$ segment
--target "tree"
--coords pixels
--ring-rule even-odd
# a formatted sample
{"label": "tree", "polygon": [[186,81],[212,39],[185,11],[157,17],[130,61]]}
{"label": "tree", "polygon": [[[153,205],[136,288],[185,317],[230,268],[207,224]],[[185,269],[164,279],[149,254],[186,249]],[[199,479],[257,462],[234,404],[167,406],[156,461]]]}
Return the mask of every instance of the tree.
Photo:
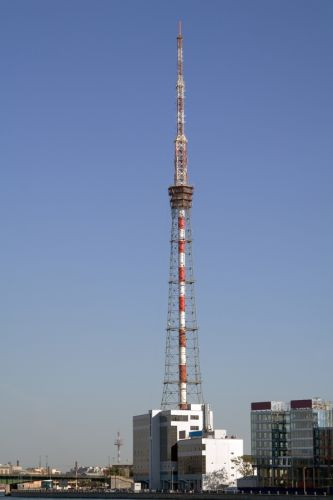
{"label": "tree", "polygon": [[228,482],[228,476],[226,471],[225,468],[222,468],[218,470],[204,475],[203,478],[202,489],[205,490],[217,490],[221,489],[226,486],[227,486]]}
{"label": "tree", "polygon": [[236,457],[232,459],[232,461],[236,467],[237,471],[242,477],[249,476],[253,475],[254,471],[254,459],[255,458],[250,455],[245,455],[237,457]]}

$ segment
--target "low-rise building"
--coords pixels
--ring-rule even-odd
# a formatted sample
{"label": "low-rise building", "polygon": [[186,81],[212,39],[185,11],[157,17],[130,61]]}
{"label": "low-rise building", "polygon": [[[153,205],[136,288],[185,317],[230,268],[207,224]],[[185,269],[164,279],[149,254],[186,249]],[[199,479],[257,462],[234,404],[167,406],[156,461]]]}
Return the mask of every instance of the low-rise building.
{"label": "low-rise building", "polygon": [[225,431],[213,431],[213,414],[208,405],[191,404],[188,410],[151,410],[146,414],[133,417],[133,476],[135,482],[140,482],[144,488],[159,490],[215,489],[210,487],[213,483],[213,475],[216,484],[217,477],[222,478],[222,469],[224,484],[236,484],[237,473],[231,461],[232,458],[243,454],[243,441],[235,438],[228,438]]}
{"label": "low-rise building", "polygon": [[153,489],[173,489],[177,480],[177,444],[179,440],[188,438],[191,432],[203,430],[204,425],[212,427],[212,413],[208,406],[198,405],[192,404],[188,410],[180,410],[176,409],[168,410],[151,410],[146,414],[133,417],[133,476],[135,482],[141,482],[146,488]]}
{"label": "low-rise building", "polygon": [[11,465],[9,464],[1,465],[0,463],[0,475],[9,475],[11,472]]}
{"label": "low-rise building", "polygon": [[233,436],[228,437],[225,430],[216,430],[209,433],[205,433],[197,437],[193,436],[187,439],[178,441],[178,480],[180,483],[180,489],[209,490],[219,489],[224,486],[228,486],[237,487],[237,478],[241,477],[233,460],[234,459],[243,455],[243,440]]}

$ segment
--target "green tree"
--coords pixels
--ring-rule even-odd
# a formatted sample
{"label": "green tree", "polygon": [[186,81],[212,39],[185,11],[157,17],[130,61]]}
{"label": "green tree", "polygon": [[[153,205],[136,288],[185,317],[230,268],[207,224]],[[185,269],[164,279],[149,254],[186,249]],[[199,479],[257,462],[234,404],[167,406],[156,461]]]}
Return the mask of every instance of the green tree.
{"label": "green tree", "polygon": [[226,471],[225,468],[222,468],[218,470],[204,475],[203,480],[203,489],[213,491],[221,489],[227,485],[228,481],[228,476]]}
{"label": "green tree", "polygon": [[242,476],[249,476],[253,475],[254,471],[254,459],[255,458],[250,455],[245,455],[237,457],[236,457],[231,460],[234,464],[236,468],[238,473]]}

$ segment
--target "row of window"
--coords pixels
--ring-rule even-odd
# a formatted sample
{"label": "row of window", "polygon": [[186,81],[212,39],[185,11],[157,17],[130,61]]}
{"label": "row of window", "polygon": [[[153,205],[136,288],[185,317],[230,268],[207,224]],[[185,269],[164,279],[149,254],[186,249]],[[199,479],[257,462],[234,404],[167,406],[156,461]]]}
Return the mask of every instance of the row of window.
{"label": "row of window", "polygon": [[[181,430],[180,432],[179,430],[179,439],[186,439],[186,432],[185,430]],[[190,426],[190,430],[192,431],[196,431],[199,430],[199,426]]]}
{"label": "row of window", "polygon": [[252,423],[252,432],[257,431],[271,431],[288,432],[290,431],[290,425],[288,424],[280,424],[274,423],[276,424],[268,423]]}
{"label": "row of window", "polygon": [[[188,415],[171,415],[171,421],[182,421],[187,422],[188,420]],[[190,419],[193,420],[199,420],[199,415],[190,415]],[[161,416],[161,421],[166,421],[166,418],[163,416]]]}

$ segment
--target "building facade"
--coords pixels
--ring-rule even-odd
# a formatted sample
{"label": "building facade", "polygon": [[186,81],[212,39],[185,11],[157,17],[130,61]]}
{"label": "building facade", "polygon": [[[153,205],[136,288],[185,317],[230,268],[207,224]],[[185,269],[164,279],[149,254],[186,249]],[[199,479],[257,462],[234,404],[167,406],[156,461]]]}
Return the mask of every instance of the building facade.
{"label": "building facade", "polygon": [[333,485],[332,465],[333,407],[332,403],[318,398],[302,400],[294,400],[289,403],[272,401],[251,403],[251,449],[258,475],[258,484],[262,487],[287,487],[307,489],[312,488],[327,488]]}
{"label": "building facade", "polygon": [[198,437],[192,436],[191,438],[179,441],[178,446],[178,480],[180,484],[180,489],[191,490],[211,490],[220,489],[222,485],[236,487],[237,485],[237,479],[241,477],[233,460],[243,455],[243,440],[235,437],[228,437],[225,430],[216,430]]}
{"label": "building facade", "polygon": [[191,432],[203,431],[204,428],[213,427],[213,416],[211,411],[207,405],[190,404],[188,410],[180,410],[176,409],[168,410],[151,410],[146,414],[133,417],[133,474],[135,482],[140,482],[149,489],[172,489],[177,480],[178,468],[178,441],[189,437]]}
{"label": "building facade", "polygon": [[146,414],[133,417],[133,474],[135,482],[141,482],[143,488],[155,490],[203,490],[214,489],[214,484],[221,484],[235,486],[238,475],[232,460],[243,455],[243,440],[227,436],[225,430],[213,430],[213,414],[208,405],[191,404],[189,410],[151,410]]}

